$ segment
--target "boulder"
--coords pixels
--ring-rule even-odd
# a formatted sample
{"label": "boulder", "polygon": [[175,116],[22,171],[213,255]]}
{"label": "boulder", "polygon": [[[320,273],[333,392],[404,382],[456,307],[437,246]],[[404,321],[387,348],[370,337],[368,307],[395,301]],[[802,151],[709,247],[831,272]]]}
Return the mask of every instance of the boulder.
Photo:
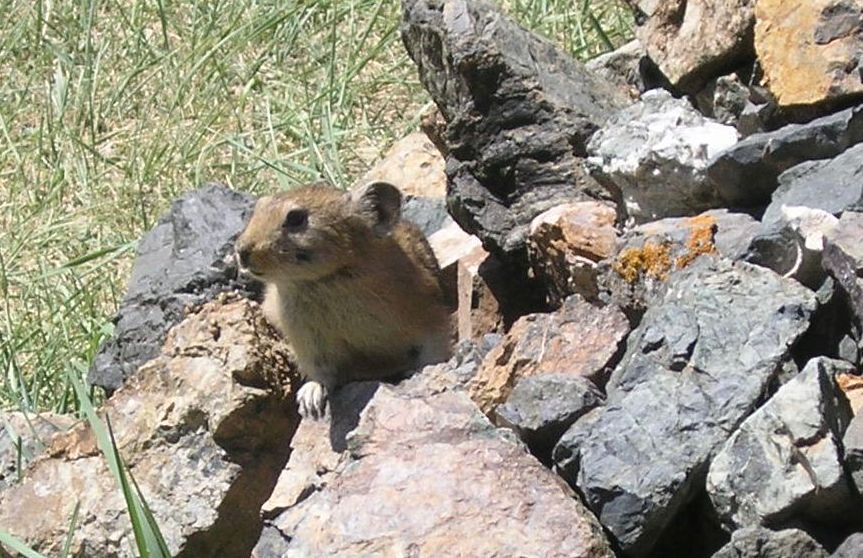
{"label": "boulder", "polygon": [[49,412],[34,414],[17,411],[0,412],[0,493],[7,487],[16,483],[24,476],[28,466],[35,460],[49,447],[54,436],[66,431],[77,422],[74,416],[57,414]]}
{"label": "boulder", "polygon": [[832,158],[863,140],[863,106],[851,108],[802,124],[790,124],[774,131],[753,134],[715,156],[708,164],[707,175],[721,197],[729,206],[748,207],[765,205],[770,202],[771,196],[778,185],[777,178],[784,171],[805,161]]}
{"label": "boulder", "polygon": [[734,429],[756,408],[763,393],[789,357],[790,349],[807,328],[816,303],[813,293],[797,283],[753,265],[703,255],[688,267],[670,276],[664,294],[647,310],[638,328],[629,336],[626,352],[607,385],[607,403],[576,422],[564,435],[553,452],[557,471],[584,495],[586,502],[613,536],[625,556],[647,556],[663,532],[673,524],[677,513],[700,492],[708,462]]}
{"label": "boulder", "polygon": [[604,199],[610,196],[583,171],[579,162],[589,138],[613,111],[627,102],[624,96],[544,39],[529,33],[485,0],[404,0],[401,32],[407,51],[418,67],[420,79],[446,120],[448,203],[452,216],[464,229],[480,237],[485,247],[504,259],[526,268],[525,246],[528,226],[537,214],[563,202],[585,199]]}
{"label": "boulder", "polygon": [[852,417],[851,409],[834,377],[837,369],[842,363],[822,357],[810,360],[800,373],[785,384],[760,408],[747,418],[725,443],[710,465],[706,483],[708,493],[719,516],[725,524],[736,527],[759,525],[777,528],[799,525],[801,521],[840,524],[844,523],[863,507],[849,485],[842,463],[842,437]]}
{"label": "boulder", "polygon": [[856,485],[858,492],[863,490],[863,415],[860,414],[858,409],[858,414],[852,419],[848,428],[844,435],[843,442],[845,454],[845,464],[853,482]]}
{"label": "boulder", "polygon": [[854,533],[845,540],[830,556],[830,558],[858,558],[863,555],[863,533]]}
{"label": "boulder", "polygon": [[294,556],[478,556],[613,557],[599,525],[574,494],[503,431],[497,430],[480,414],[455,380],[449,387],[440,383],[445,375],[430,379],[425,372],[397,386],[374,383],[351,384],[333,394],[333,419],[352,428],[331,427],[329,436],[318,436],[317,443],[332,447],[334,441],[344,441],[342,460],[328,475],[325,485],[306,492],[306,497],[267,521],[263,538],[252,554],[255,558]]}
{"label": "boulder", "polygon": [[861,342],[860,329],[863,324],[863,213],[847,211],[842,215],[834,230],[826,235],[823,262],[825,268],[833,276],[844,293],[849,307],[854,315],[858,333],[857,342]]}
{"label": "boulder", "polygon": [[254,199],[249,195],[233,191],[220,184],[212,184],[183,195],[176,200],[154,228],[143,236],[138,245],[138,252],[125,295],[116,316],[113,336],[100,346],[88,376],[89,383],[103,388],[110,393],[117,389],[145,362],[157,356],[168,330],[183,319],[185,310],[213,299],[221,292],[238,289],[252,294],[260,288],[237,277],[237,267],[233,253],[233,242],[242,231],[253,207]]}
{"label": "boulder", "polygon": [[860,61],[863,54],[860,14],[863,4],[860,0],[814,0],[802,3],[790,3],[783,0],[759,0],[755,5],[755,47],[768,87],[782,107],[791,107],[834,103],[863,96],[862,68]]}
{"label": "boulder", "polygon": [[712,556],[712,558],[828,558],[827,552],[813,539],[803,531],[796,529],[789,529],[778,531],[774,531],[761,527],[749,527],[734,532],[729,543]]}
{"label": "boulder", "polygon": [[364,185],[370,182],[379,180],[388,182],[396,186],[407,196],[437,199],[443,199],[446,194],[446,179],[444,158],[426,134],[416,131],[395,142],[381,160],[365,173],[361,179],[357,181],[357,185]]}
{"label": "boulder", "polygon": [[507,333],[502,342],[487,355],[468,388],[471,397],[485,414],[491,415],[495,408],[509,397],[514,386],[523,378],[548,374],[561,374],[585,378],[602,385],[619,357],[620,348],[630,329],[629,323],[621,311],[612,306],[594,306],[576,294],[565,301],[560,309],[552,313],[531,314],[520,318]]}
{"label": "boulder", "polygon": [[652,90],[645,93],[639,102],[618,112],[591,138],[588,148],[587,166],[592,176],[612,191],[620,192],[628,216],[639,222],[653,221],[660,218],[693,215],[705,210],[720,207],[722,203],[714,185],[707,181],[705,171],[710,158],[735,144],[739,138],[735,129],[705,118],[683,99],[676,99],[665,90]]}
{"label": "boulder", "polygon": [[448,213],[443,199],[425,197],[407,196],[403,199],[402,208],[402,218],[413,223],[418,226],[427,238],[440,230],[455,225]]}
{"label": "boulder", "polygon": [[643,22],[636,28],[636,36],[644,46],[649,56],[665,74],[673,87],[687,93],[697,93],[708,80],[754,59],[754,53],[752,41],[754,18],[753,10],[755,2],[751,0],[639,0],[635,3]]}
{"label": "boulder", "polygon": [[[110,418],[118,447],[164,535],[172,555],[180,557],[248,557],[263,527],[258,511],[266,501],[288,457],[288,442],[298,422],[294,406],[285,396],[295,381],[289,356],[273,330],[265,322],[256,304],[245,300],[210,302],[170,330],[160,355],[144,365],[104,406],[101,413]],[[88,425],[82,425],[55,440],[47,454],[31,465],[23,481],[0,493],[0,526],[45,555],[60,556],[74,507],[81,504],[71,544],[71,556],[135,557],[132,527],[121,492],[97,447]]]}
{"label": "boulder", "polygon": [[638,40],[632,40],[613,51],[602,54],[586,62],[585,67],[604,80],[615,86],[634,101],[645,91],[665,86],[668,82],[652,61],[648,58],[644,49]]}
{"label": "boulder", "polygon": [[784,207],[804,207],[812,209],[819,209],[838,217],[844,211],[863,211],[863,143],[852,147],[830,160],[806,161],[782,173],[778,178],[779,186],[773,194],[772,201],[765,211],[761,222],[771,224],[781,220]]}
{"label": "boulder", "polygon": [[616,248],[618,233],[615,224],[617,214],[614,208],[608,204],[588,201],[565,204],[550,209],[536,217],[531,223],[528,246],[528,255],[532,272],[547,289],[549,303],[555,307],[559,306],[567,296],[577,293],[589,300],[597,300],[598,294],[597,278],[599,262],[613,255]]}

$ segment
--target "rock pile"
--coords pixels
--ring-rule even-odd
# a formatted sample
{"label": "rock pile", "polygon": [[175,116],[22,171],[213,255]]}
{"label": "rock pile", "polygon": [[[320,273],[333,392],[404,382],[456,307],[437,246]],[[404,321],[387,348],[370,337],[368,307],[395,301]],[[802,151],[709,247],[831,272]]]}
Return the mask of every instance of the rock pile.
{"label": "rock pile", "polygon": [[[398,384],[367,382],[346,386],[332,395],[330,423],[298,422],[292,399],[297,383],[290,355],[259,314],[254,285],[239,283],[227,255],[252,201],[218,186],[185,195],[142,243],[129,293],[118,314],[116,337],[102,348],[90,378],[113,393],[105,405],[122,451],[177,556],[265,558],[288,556],[530,556],[749,558],[849,557],[863,555],[863,103],[859,57],[863,4],[858,0],[817,0],[803,7],[770,0],[633,0],[638,41],[583,67],[484,0],[403,0],[402,39],[438,109],[424,121],[429,138],[413,135],[398,144],[369,177],[393,181],[408,193],[403,212],[431,237],[460,340],[452,360],[428,367]],[[62,547],[70,514],[80,500],[79,531],[71,541],[81,556],[130,556],[130,531],[121,500],[86,427],[51,417],[12,417],[0,442],[0,526],[48,554]]]}

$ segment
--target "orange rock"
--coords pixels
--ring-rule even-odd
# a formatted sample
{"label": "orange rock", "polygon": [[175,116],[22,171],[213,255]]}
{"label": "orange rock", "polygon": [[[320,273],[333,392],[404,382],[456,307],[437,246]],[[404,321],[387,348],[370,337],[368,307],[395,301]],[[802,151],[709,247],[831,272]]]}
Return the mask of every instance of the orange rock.
{"label": "orange rock", "polygon": [[847,374],[839,374],[836,378],[837,383],[846,396],[855,415],[857,415],[863,406],[863,377],[857,375]]}
{"label": "orange rock", "polygon": [[398,187],[404,194],[409,195],[436,198],[443,198],[446,194],[446,179],[443,156],[425,134],[417,132],[409,135],[395,143],[379,163],[367,172],[357,184],[361,185],[376,180],[387,181]]}

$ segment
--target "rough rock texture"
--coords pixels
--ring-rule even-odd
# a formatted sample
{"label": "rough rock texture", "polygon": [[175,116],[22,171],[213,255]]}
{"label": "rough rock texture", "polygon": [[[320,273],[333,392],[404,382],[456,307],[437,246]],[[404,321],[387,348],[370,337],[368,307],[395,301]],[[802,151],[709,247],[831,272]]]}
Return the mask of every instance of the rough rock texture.
{"label": "rough rock texture", "polygon": [[643,68],[646,57],[646,52],[637,40],[633,40],[613,51],[595,57],[585,63],[586,68],[601,78],[614,85],[621,91],[634,100],[637,100],[641,92],[654,88],[660,85],[651,81],[650,77],[645,75]]}
{"label": "rough rock texture", "polygon": [[446,228],[454,224],[447,211],[444,199],[422,197],[406,196],[403,201],[402,206],[402,218],[411,222],[417,225],[427,237],[442,229]]}
{"label": "rough rock texture", "polygon": [[824,266],[835,279],[847,298],[848,305],[855,318],[858,336],[856,340],[860,342],[863,323],[863,239],[863,213],[849,211],[842,215],[834,230],[826,235],[823,262]]}
{"label": "rough rock texture", "polygon": [[848,537],[830,556],[830,558],[858,558],[863,555],[863,533],[855,533]]}
{"label": "rough rock texture", "polygon": [[769,88],[781,106],[811,105],[861,96],[863,89],[861,58],[863,54],[863,24],[860,17],[863,4],[860,0],[814,0],[798,3],[781,0],[758,0],[756,5],[755,48]]}
{"label": "rough rock texture", "polygon": [[352,557],[381,556],[474,556],[613,557],[598,523],[573,494],[518,444],[496,429],[479,413],[463,391],[439,384],[442,378],[430,379],[425,372],[397,386],[373,383],[352,384],[334,394],[334,414],[338,423],[354,425],[348,430],[341,426],[331,429],[330,436],[316,438],[321,445],[344,439],[347,450],[341,462],[328,476],[325,484],[270,520],[263,539],[254,552],[254,558],[280,558],[284,556],[329,556]]}
{"label": "rough rock texture", "polygon": [[752,527],[735,531],[732,535],[731,541],[716,553],[711,558],[827,558],[828,554],[819,544],[803,531],[796,529],[788,529],[780,531],[774,531],[761,527]]}
{"label": "rough rock texture", "polygon": [[403,194],[411,196],[440,199],[446,195],[446,179],[444,158],[425,133],[415,132],[397,141],[377,164],[370,169],[356,184],[363,185],[376,180],[382,180],[392,183],[401,190]]}
{"label": "rough rock texture", "polygon": [[576,294],[567,299],[559,310],[549,314],[532,314],[521,318],[513,325],[500,344],[488,354],[470,385],[470,395],[484,413],[490,415],[497,406],[508,398],[513,388],[520,379],[532,376],[555,373],[588,378],[598,384],[602,384],[619,356],[620,347],[630,329],[628,321],[621,311],[612,306],[594,306]]}
{"label": "rough rock texture", "polygon": [[770,224],[779,220],[784,206],[799,206],[823,210],[836,216],[845,211],[863,211],[863,143],[852,147],[830,160],[804,162],[784,172],[778,177],[779,186],[773,194],[772,201],[765,211],[762,222]]}
{"label": "rough rock texture", "polygon": [[50,444],[54,436],[67,430],[76,422],[75,416],[67,415],[61,415],[52,413],[28,414],[16,411],[0,412],[0,492],[7,487],[15,483],[24,475],[28,465],[41,455]]}
{"label": "rough rock texture", "polygon": [[724,73],[755,57],[752,42],[753,12],[754,0],[638,0],[636,4],[642,16],[647,18],[636,30],[636,35],[646,49],[649,56],[665,74],[673,86],[687,93],[695,93],[711,78]]}
{"label": "rough rock texture", "polygon": [[705,169],[710,158],[735,144],[738,138],[736,130],[705,118],[683,99],[676,99],[665,90],[653,90],[645,93],[639,102],[617,113],[592,137],[588,146],[588,168],[593,176],[612,191],[620,192],[628,216],[639,222],[651,221],[659,218],[691,215],[722,205],[714,185],[706,180]]}
{"label": "rough rock texture", "polygon": [[852,417],[851,408],[834,378],[835,364],[825,357],[811,360],[801,372],[778,390],[776,394],[742,423],[718,453],[710,465],[706,487],[722,522],[735,527],[761,525],[777,528],[787,527],[801,521],[833,523],[843,523],[861,507],[847,480],[842,462],[842,437]]}
{"label": "rough rock texture", "polygon": [[615,253],[618,233],[615,224],[617,214],[614,208],[601,202],[574,202],[552,208],[536,217],[531,223],[528,247],[528,255],[534,276],[540,279],[547,289],[549,304],[558,307],[567,296],[577,293],[589,300],[596,300],[598,296],[597,277],[597,263]]}
{"label": "rough rock texture", "polygon": [[582,171],[579,159],[591,134],[605,121],[610,113],[627,102],[620,93],[555,48],[551,43],[528,32],[483,0],[403,0],[402,37],[409,54],[418,67],[420,78],[446,120],[448,195],[448,205],[455,220],[468,231],[477,234],[489,250],[521,265],[525,262],[525,243],[529,222],[542,211],[563,202],[591,198],[607,198],[607,193]]}
{"label": "rough rock texture", "polygon": [[775,131],[753,134],[712,159],[707,170],[708,177],[724,200],[731,206],[749,207],[767,204],[778,185],[777,178],[784,171],[805,161],[834,157],[853,145],[863,141],[863,106],[844,110],[812,121],[806,124],[790,124]]}
{"label": "rough rock texture", "polygon": [[237,289],[250,291],[249,283],[237,280],[237,269],[233,254],[233,242],[242,230],[255,202],[251,196],[233,191],[222,185],[214,184],[186,194],[175,201],[166,215],[139,241],[138,254],[126,294],[116,315],[114,335],[100,347],[88,377],[88,381],[109,391],[115,390],[145,362],[158,354],[168,330],[182,319],[186,307],[199,305],[214,298],[220,292]]}
{"label": "rough rock texture", "polygon": [[738,124],[741,116],[749,103],[752,92],[740,79],[737,75],[721,76],[708,82],[704,88],[695,95],[695,102],[699,111],[706,116],[714,119],[720,123],[726,125],[733,126],[740,131]]}
{"label": "rough rock texture", "polygon": [[617,541],[626,556],[645,556],[682,508],[699,492],[711,456],[755,407],[796,341],[805,332],[816,305],[814,295],[802,286],[759,267],[705,256],[670,278],[665,295],[645,313],[640,325],[629,337],[625,356],[616,368],[607,387],[608,403],[575,423],[555,447],[554,458],[559,473],[584,494],[588,505]]}
{"label": "rough rock texture", "polygon": [[[105,405],[102,412],[110,417],[119,448],[163,532],[173,555],[180,557],[248,557],[263,527],[259,513],[288,457],[288,441],[297,424],[296,414],[280,388],[269,389],[264,386],[286,382],[290,359],[271,328],[265,324],[255,304],[242,300],[228,303],[211,302],[170,330],[161,355],[145,364]],[[83,425],[53,442],[48,456],[33,463],[23,481],[0,494],[0,526],[46,555],[59,556],[74,505],[81,503],[71,554],[104,557],[131,557],[134,546],[130,524],[120,492],[87,426]]]}
{"label": "rough rock texture", "polygon": [[528,445],[533,453],[545,462],[550,458],[552,449],[564,432],[579,418],[603,402],[604,396],[594,383],[585,378],[563,374],[544,374],[520,379],[505,402],[496,408],[493,418],[496,424],[512,428]]}

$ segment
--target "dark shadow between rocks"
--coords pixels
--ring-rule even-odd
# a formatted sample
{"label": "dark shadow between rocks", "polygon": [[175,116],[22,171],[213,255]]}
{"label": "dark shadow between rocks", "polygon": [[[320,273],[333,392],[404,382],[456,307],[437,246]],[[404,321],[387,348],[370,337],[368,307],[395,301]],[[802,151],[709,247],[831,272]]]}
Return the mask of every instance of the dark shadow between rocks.
{"label": "dark shadow between rocks", "polygon": [[336,452],[344,452],[347,448],[347,435],[357,427],[361,414],[380,386],[380,382],[355,382],[340,387],[331,394],[330,401],[330,409],[331,417],[329,437],[332,450]]}

